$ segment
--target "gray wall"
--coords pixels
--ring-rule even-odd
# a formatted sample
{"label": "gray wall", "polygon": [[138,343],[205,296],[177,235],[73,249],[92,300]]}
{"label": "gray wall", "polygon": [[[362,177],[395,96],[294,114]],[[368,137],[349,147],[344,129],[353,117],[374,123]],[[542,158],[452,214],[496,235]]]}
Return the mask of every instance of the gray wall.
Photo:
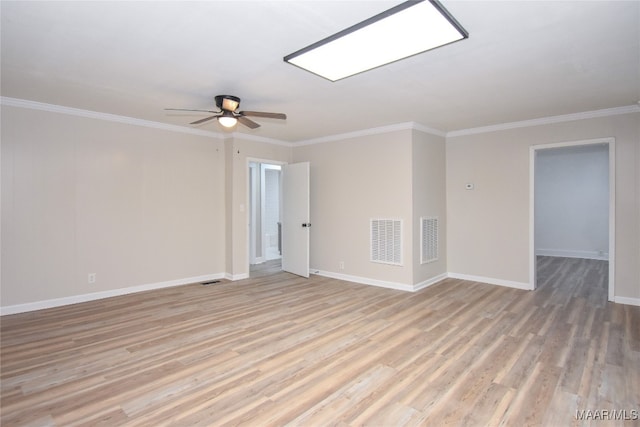
{"label": "gray wall", "polygon": [[[222,141],[214,138],[63,114],[2,106],[2,307],[118,290],[225,273],[224,188],[224,149]],[[96,283],[88,283],[89,273],[96,273]]]}
{"label": "gray wall", "polygon": [[[248,159],[262,159],[276,162],[311,161],[312,216],[311,267],[378,284],[397,284],[410,287],[447,273],[510,285],[527,285],[530,265],[529,214],[529,148],[534,145],[609,137],[616,138],[616,292],[617,301],[640,301],[640,114],[636,113],[441,137],[409,129],[351,137],[313,145],[293,147],[234,135],[224,139],[3,105],[2,110],[2,238],[1,305],[5,307],[121,290],[175,283],[216,275],[239,279],[248,275]],[[403,266],[376,264],[369,261],[369,220],[374,217],[403,219]],[[419,216],[444,217],[442,240],[444,252],[436,263],[419,265]],[[87,273],[97,273],[96,283],[88,284]],[[467,182],[475,183],[474,191],[464,190]]]}
{"label": "gray wall", "polygon": [[[513,284],[529,285],[530,263],[530,240],[529,235],[530,213],[530,146],[537,145],[578,141],[609,137],[615,138],[616,156],[616,172],[615,295],[621,302],[640,299],[640,173],[640,112],[621,115],[593,118],[486,132],[472,133],[447,137],[447,168],[448,272],[485,279],[496,279]],[[465,182],[475,182],[475,191],[465,190]]]}

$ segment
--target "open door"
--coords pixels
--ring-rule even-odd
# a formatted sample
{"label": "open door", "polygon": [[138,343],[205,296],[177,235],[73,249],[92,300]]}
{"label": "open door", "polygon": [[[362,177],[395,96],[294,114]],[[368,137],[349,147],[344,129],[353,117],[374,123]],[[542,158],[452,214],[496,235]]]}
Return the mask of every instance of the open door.
{"label": "open door", "polygon": [[282,270],[308,278],[309,274],[309,257],[310,217],[310,206],[309,199],[310,185],[309,174],[310,166],[309,162],[282,165],[282,209],[281,213],[282,227]]}

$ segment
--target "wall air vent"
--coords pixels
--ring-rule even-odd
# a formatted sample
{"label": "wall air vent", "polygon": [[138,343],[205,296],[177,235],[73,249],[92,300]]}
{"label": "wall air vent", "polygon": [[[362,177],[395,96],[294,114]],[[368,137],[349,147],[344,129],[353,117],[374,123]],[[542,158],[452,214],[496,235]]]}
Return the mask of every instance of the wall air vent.
{"label": "wall air vent", "polygon": [[421,243],[421,264],[437,261],[438,259],[438,217],[421,217],[420,221]]}
{"label": "wall air vent", "polygon": [[402,265],[402,221],[394,219],[371,219],[370,224],[370,231],[371,261],[379,263],[398,265]]}

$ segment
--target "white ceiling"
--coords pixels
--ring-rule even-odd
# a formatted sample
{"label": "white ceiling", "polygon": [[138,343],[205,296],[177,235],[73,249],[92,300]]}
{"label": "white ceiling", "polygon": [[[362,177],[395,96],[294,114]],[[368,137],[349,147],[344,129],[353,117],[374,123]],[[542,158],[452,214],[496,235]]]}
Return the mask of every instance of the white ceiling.
{"label": "white ceiling", "polygon": [[[242,97],[241,109],[287,113],[288,120],[256,119],[263,126],[255,130],[239,127],[238,132],[293,142],[411,121],[445,132],[509,122],[633,105],[640,100],[640,1],[441,1],[470,34],[469,39],[333,83],[283,62],[284,56],[391,7],[402,1],[329,1],[87,2],[16,2],[3,0],[1,4],[1,96],[59,105],[183,126],[203,116],[163,111],[164,107],[214,109],[215,94],[230,94]],[[223,131],[214,120],[199,127],[204,130]]]}

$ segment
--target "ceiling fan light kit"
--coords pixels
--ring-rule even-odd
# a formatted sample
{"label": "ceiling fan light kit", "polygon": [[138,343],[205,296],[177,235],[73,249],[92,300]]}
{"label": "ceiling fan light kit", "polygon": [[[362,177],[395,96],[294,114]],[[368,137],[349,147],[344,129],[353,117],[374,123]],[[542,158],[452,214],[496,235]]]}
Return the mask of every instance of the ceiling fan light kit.
{"label": "ceiling fan light kit", "polygon": [[284,61],[330,80],[335,81],[458,41],[468,38],[468,33],[444,7],[436,0],[407,1],[344,30],[284,57]]}
{"label": "ceiling fan light kit", "polygon": [[217,117],[218,122],[224,127],[230,128],[236,125],[238,121],[238,119],[232,115],[234,114],[229,111],[224,111],[221,116]]}

